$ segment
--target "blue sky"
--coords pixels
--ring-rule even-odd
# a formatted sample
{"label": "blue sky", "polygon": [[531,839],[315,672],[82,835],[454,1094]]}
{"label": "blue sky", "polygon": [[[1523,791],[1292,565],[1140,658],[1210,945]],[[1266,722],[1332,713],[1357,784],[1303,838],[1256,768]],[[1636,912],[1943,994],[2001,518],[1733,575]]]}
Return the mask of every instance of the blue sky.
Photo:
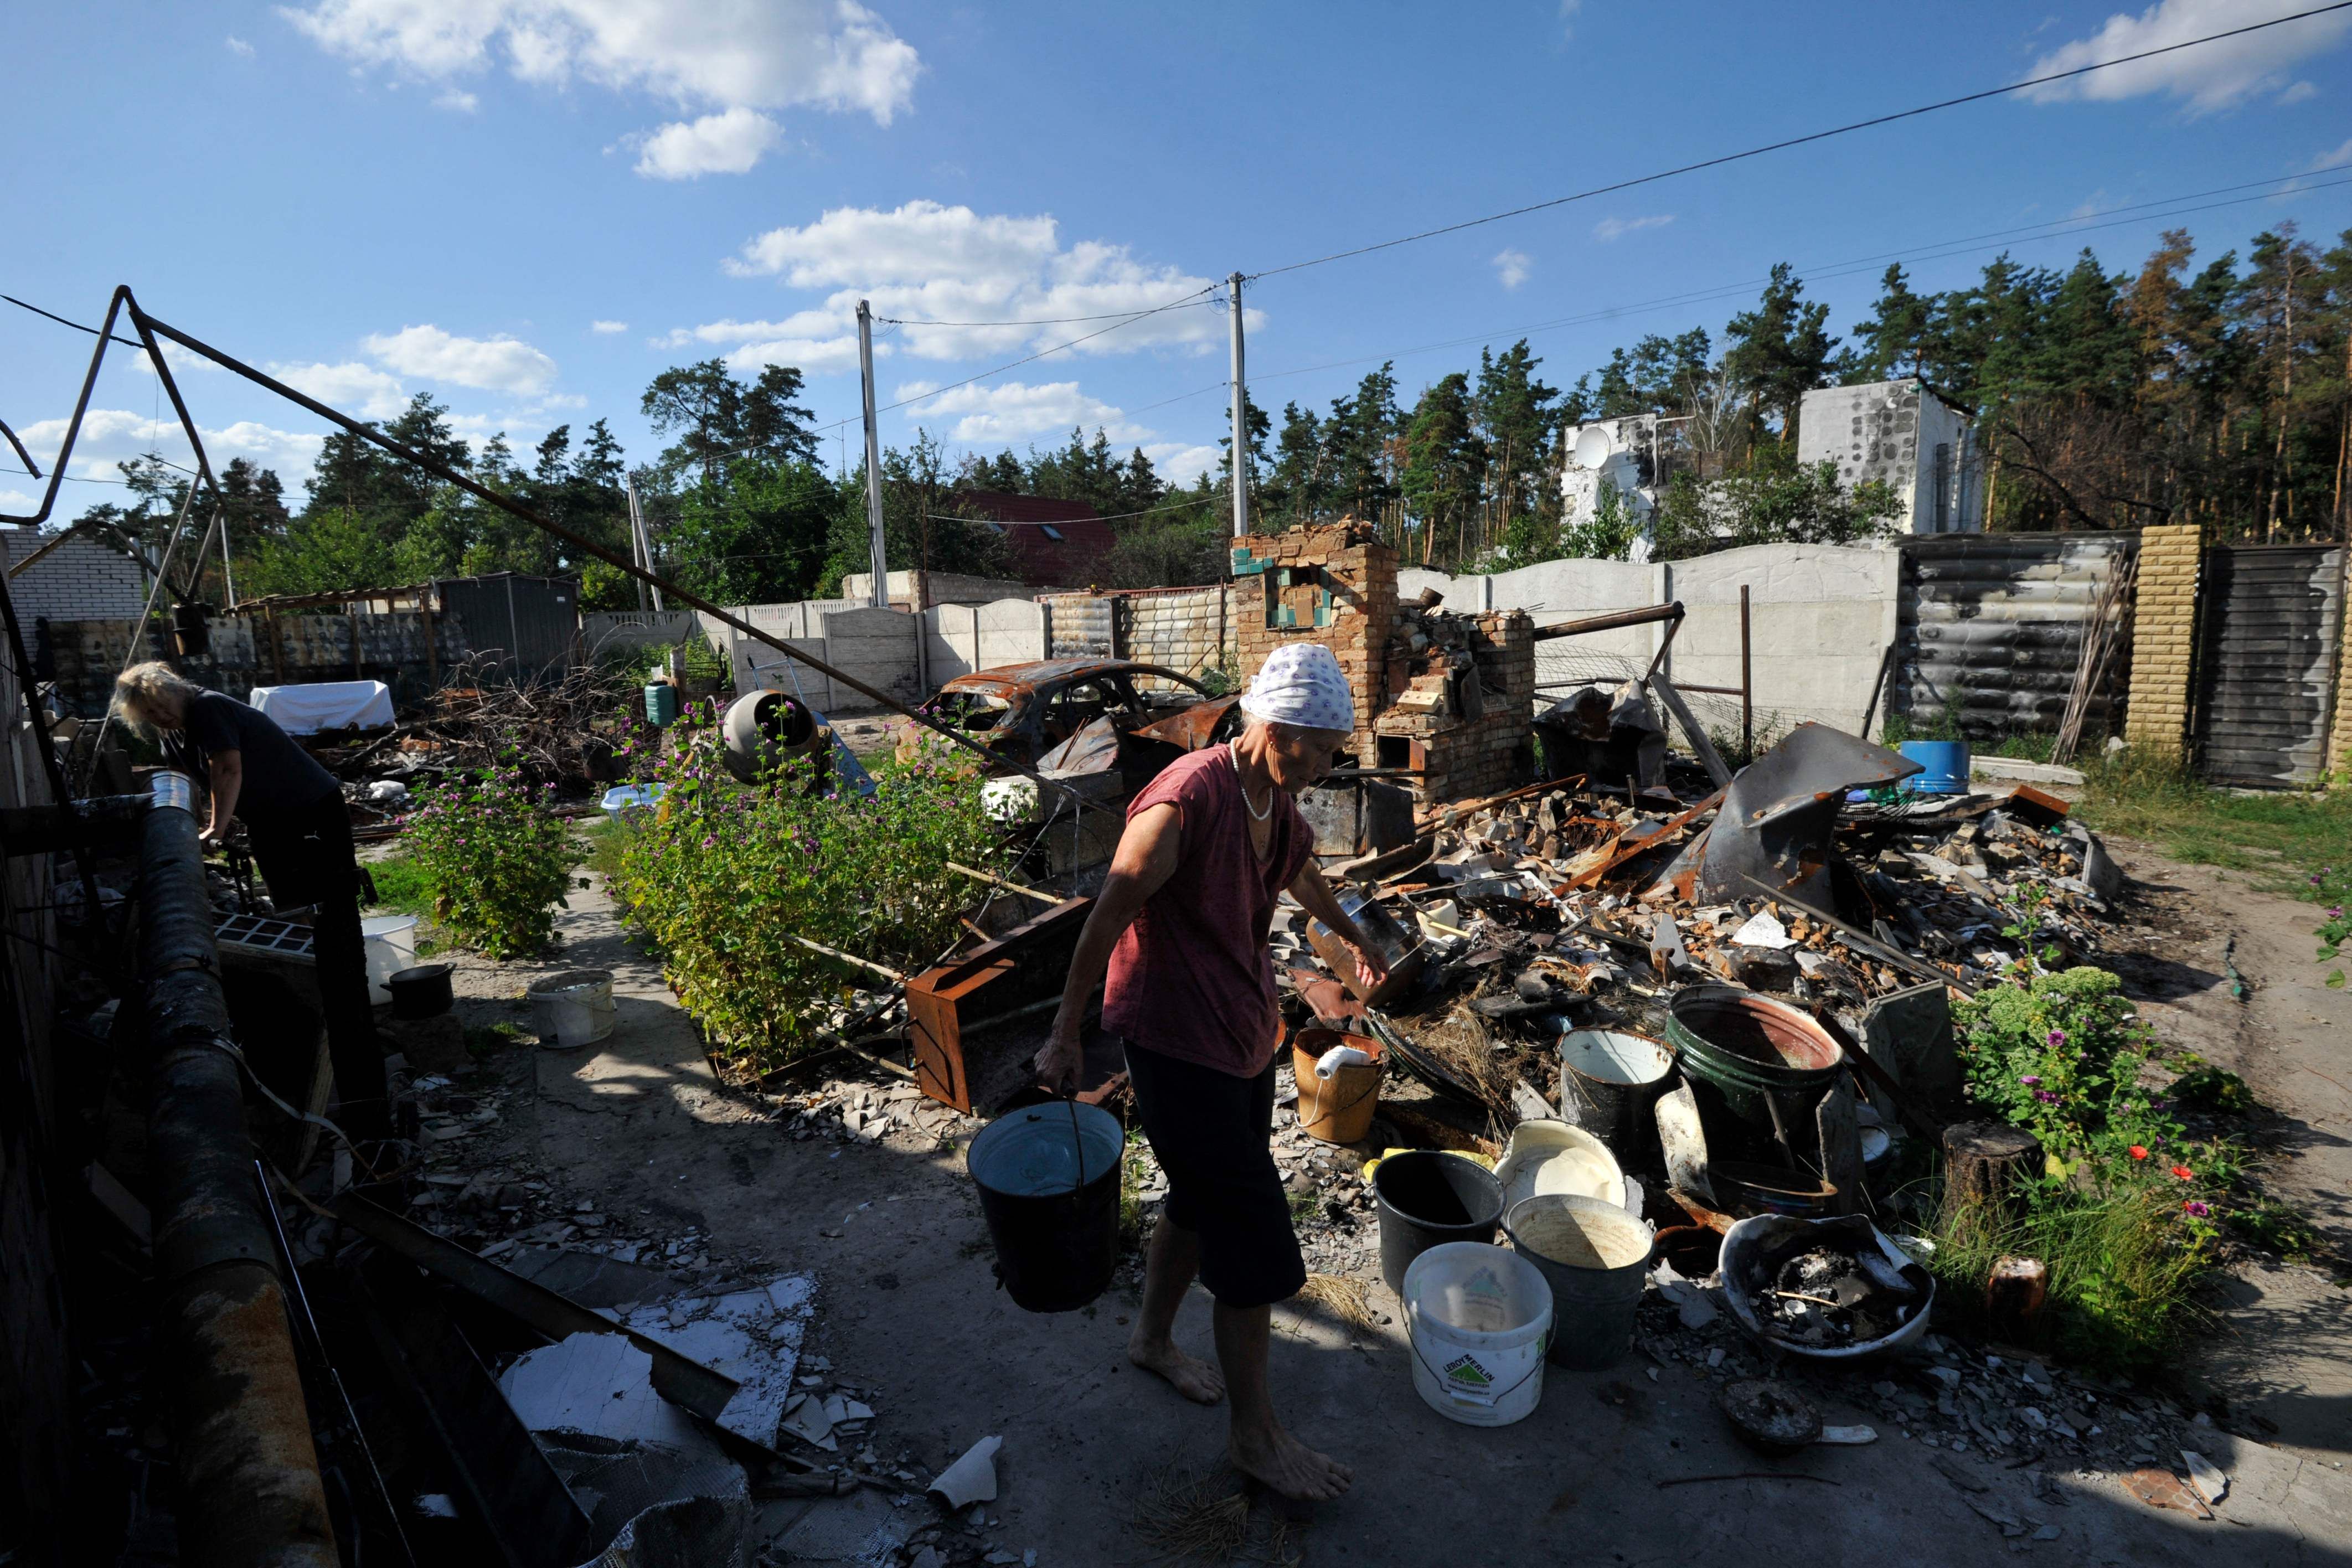
{"label": "blue sky", "polygon": [[[820,423],[855,418],[854,300],[906,320],[989,322],[1131,311],[1257,271],[1853,120],[2304,8],[2310,0],[2169,0],[2123,14],[2092,4],[1940,7],[1809,5],[962,5],[905,0],[358,0],[165,5],[85,1],[16,11],[0,122],[16,155],[0,184],[0,290],[93,322],[119,281],[161,318],[371,417],[430,391],[476,439],[500,429],[522,450],[553,425],[608,417],[634,460],[655,455],[636,402],[654,373],[698,357],[800,364]],[[1946,251],[1906,262],[1921,289],[1965,283],[2002,242],[2022,260],[2061,266],[2087,243],[2113,268],[2137,267],[2163,226],[2189,226],[2210,256],[2287,218],[2324,244],[2352,223],[2352,10],[2125,68],[1265,280],[1246,289],[1253,395],[1321,407],[1390,355],[1407,394],[1526,331],[1559,385],[1644,332],[1719,328],[1780,259],[1794,263],[1841,332],[1867,311],[1888,252]],[[890,443],[923,426],[961,448],[1053,444],[1076,422],[1145,449],[1180,479],[1212,460],[1223,419],[1226,316],[1193,305],[883,416]],[[88,355],[89,339],[0,306],[0,413],[47,468]],[[886,328],[877,377],[884,403],[950,384],[1105,325]],[[181,380],[214,453],[268,462],[298,489],[321,427],[311,416],[218,372],[190,367]],[[156,439],[157,383],[129,353],[110,357],[71,474],[92,479]],[[0,471],[0,507],[20,510],[40,487]],[[110,491],[77,481],[59,500],[67,518]],[[2056,237],[1972,237],[2059,223]]]}

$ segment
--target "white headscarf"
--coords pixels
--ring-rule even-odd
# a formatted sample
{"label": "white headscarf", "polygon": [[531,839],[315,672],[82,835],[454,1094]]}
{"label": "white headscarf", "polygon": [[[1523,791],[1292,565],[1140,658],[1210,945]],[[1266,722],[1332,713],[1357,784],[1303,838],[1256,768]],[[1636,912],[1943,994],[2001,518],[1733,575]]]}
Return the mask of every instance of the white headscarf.
{"label": "white headscarf", "polygon": [[1301,642],[1282,645],[1270,654],[1238,705],[1254,718],[1309,729],[1349,732],[1357,727],[1353,694],[1336,658],[1328,647],[1318,643]]}

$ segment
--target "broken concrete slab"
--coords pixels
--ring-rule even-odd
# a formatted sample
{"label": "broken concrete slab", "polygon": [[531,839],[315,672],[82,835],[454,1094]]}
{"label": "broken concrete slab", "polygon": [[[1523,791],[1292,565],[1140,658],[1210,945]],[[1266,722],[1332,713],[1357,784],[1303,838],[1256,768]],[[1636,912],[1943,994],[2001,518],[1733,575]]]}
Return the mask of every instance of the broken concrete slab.
{"label": "broken concrete slab", "polygon": [[757,1288],[714,1296],[681,1296],[639,1305],[620,1318],[625,1327],[736,1381],[738,1389],[715,1419],[723,1428],[764,1446],[772,1445],[798,1367],[799,1352],[814,1306],[814,1279],[806,1275],[787,1275]]}
{"label": "broken concrete slab", "polygon": [[653,1388],[651,1355],[625,1337],[608,1333],[581,1332],[519,1357],[499,1378],[499,1388],[526,1426],[534,1432],[566,1432],[621,1441],[652,1443],[680,1452],[712,1450],[711,1442],[686,1412],[665,1399]]}

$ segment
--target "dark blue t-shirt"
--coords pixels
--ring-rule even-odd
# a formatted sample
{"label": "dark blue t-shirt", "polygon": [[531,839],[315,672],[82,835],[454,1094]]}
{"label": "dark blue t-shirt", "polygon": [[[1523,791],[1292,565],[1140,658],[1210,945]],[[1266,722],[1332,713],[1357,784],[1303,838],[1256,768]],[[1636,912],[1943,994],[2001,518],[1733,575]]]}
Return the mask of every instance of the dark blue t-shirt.
{"label": "dark blue t-shirt", "polygon": [[234,814],[250,826],[269,826],[272,815],[306,810],[341,792],[335,779],[267,715],[220,692],[206,689],[188,700],[184,732],[165,744],[167,759],[207,782],[209,759],[224,751],[240,752],[243,778]]}

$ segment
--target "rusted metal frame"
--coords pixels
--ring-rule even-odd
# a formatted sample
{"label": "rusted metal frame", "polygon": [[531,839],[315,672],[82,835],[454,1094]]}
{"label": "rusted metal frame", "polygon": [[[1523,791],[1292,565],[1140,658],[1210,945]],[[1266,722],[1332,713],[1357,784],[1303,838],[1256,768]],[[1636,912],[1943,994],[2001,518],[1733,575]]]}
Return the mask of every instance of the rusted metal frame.
{"label": "rusted metal frame", "polygon": [[124,342],[112,336],[113,323],[129,298],[128,286],[119,286],[111,297],[82,386],[72,411],[39,508],[29,515],[0,514],[0,522],[38,526],[49,518],[91,397],[109,341]]}
{"label": "rusted metal frame", "polygon": [[1741,736],[1743,756],[1753,756],[1752,709],[1752,674],[1750,632],[1750,592],[1748,584],[1740,584],[1739,616],[1741,672]]}
{"label": "rusted metal frame", "polygon": [[1685,620],[1684,616],[1676,616],[1667,623],[1667,628],[1643,678],[1644,683],[1655,678],[1664,668],[1674,642]]}
{"label": "rusted metal frame", "polygon": [[738,1390],[737,1382],[646,1336],[625,1328],[560,1294],[478,1257],[355,1194],[347,1194],[334,1205],[336,1215],[364,1236],[456,1287],[494,1305],[550,1339],[558,1341],[582,1331],[621,1334],[652,1358],[651,1382],[656,1392],[683,1408],[714,1422]]}
{"label": "rusted metal frame", "polygon": [[43,478],[37,464],[15,432],[4,421],[0,421],[0,437],[4,437],[32,478],[37,480]]}
{"label": "rusted metal frame", "polygon": [[149,1131],[161,1345],[174,1460],[180,1478],[180,1544],[184,1561],[198,1565],[332,1564],[338,1561],[272,1239],[250,1172],[251,1151],[238,1059],[233,1050],[193,806],[193,783],[168,773],[142,823],[138,888],[145,1015],[154,1052]]}
{"label": "rusted metal frame", "polygon": [[1743,689],[1677,682],[1675,687],[1678,691],[1732,697],[1740,697],[1744,695]]}
{"label": "rusted metal frame", "polygon": [[1681,727],[1713,783],[1719,787],[1727,785],[1731,778],[1730,771],[1715,750],[1711,741],[1681,696],[1675,683],[1663,673],[1653,678],[1651,684]]}
{"label": "rusted metal frame", "polygon": [[142,310],[124,286],[117,290],[144,335],[151,331],[171,340],[479,499],[706,615],[887,709],[905,716],[992,763],[1001,763],[1064,795],[1077,809],[1118,810],[1083,799],[1074,788],[1047,778],[1016,759],[1002,756],[885,692],[789,644],[784,639],[728,612],[716,604],[635,564],[625,557],[544,518],[508,496],[392,438]]}
{"label": "rusted metal frame", "polygon": [[1672,835],[1686,828],[1704,814],[1717,807],[1724,798],[1724,790],[1718,789],[1663,825],[1657,831],[1629,845],[1624,844],[1622,833],[1617,842],[1620,847],[1602,860],[1563,884],[1563,889],[1574,889],[1591,886],[1604,879],[1610,872],[1645,850],[1661,847]]}
{"label": "rusted metal frame", "polygon": [[1686,613],[1684,605],[1678,601],[1668,604],[1610,613],[1536,629],[1533,636],[1538,642],[1664,621],[1679,622]]}

